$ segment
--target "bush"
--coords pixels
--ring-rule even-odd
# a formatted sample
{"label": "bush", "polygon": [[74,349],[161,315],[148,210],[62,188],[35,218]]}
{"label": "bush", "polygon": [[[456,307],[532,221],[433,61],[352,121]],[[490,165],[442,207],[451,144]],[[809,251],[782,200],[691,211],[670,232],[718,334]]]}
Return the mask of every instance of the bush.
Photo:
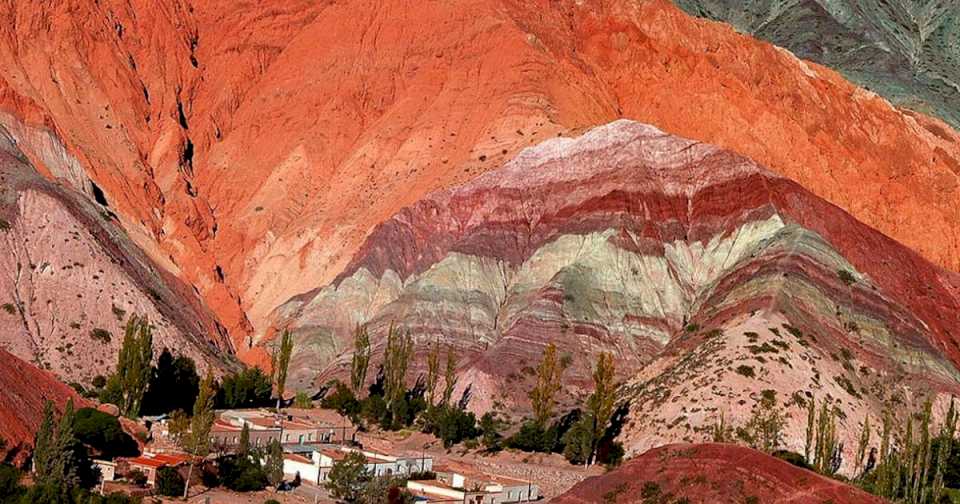
{"label": "bush", "polygon": [[464,411],[458,408],[445,405],[441,405],[430,409],[424,416],[425,423],[423,431],[434,435],[443,441],[444,448],[448,448],[462,441],[475,438],[479,435],[479,431],[476,427],[476,419],[474,413]]}
{"label": "bush", "polygon": [[296,408],[307,409],[313,409],[313,403],[310,397],[306,392],[302,391],[298,391],[295,396],[294,401],[294,405]]}
{"label": "bush", "polygon": [[142,487],[146,485],[148,480],[147,476],[139,469],[135,469],[130,471],[126,475],[126,479],[136,485]]}
{"label": "bush", "polygon": [[814,470],[807,462],[804,456],[798,453],[787,450],[775,450],[772,454],[772,456],[785,461],[795,466],[810,470]]}
{"label": "bush", "polygon": [[104,329],[100,328],[94,328],[89,332],[90,337],[95,340],[104,343],[110,343],[112,339],[112,334],[108,331]]}
{"label": "bush", "polygon": [[179,497],[183,495],[185,487],[185,483],[184,479],[176,468],[172,467],[162,467],[158,469],[156,480],[156,490],[159,495],[173,497]]}
{"label": "bush", "polygon": [[336,380],[333,392],[324,397],[321,402],[321,406],[326,409],[334,409],[342,415],[353,418],[361,412],[361,406],[354,394],[346,385]]}
{"label": "bush", "polygon": [[259,461],[254,457],[243,455],[229,455],[220,459],[219,476],[223,486],[233,491],[242,492],[258,491],[264,489],[268,483],[266,474]]}
{"label": "bush", "polygon": [[242,408],[271,406],[272,384],[270,378],[263,373],[259,368],[254,367],[245,369],[239,373],[226,376],[218,391],[216,402],[218,408]]}
{"label": "bush", "polygon": [[12,466],[4,464],[0,464],[0,502],[15,502],[18,497],[24,492],[24,488],[19,483],[21,476],[19,470]]}
{"label": "bush", "polygon": [[78,440],[97,451],[102,458],[111,459],[116,457],[135,456],[139,452],[137,442],[123,430],[117,418],[93,408],[82,408],[77,410],[74,422],[74,431]]}
{"label": "bush", "polygon": [[148,387],[144,395],[141,408],[141,415],[156,415],[165,414],[177,410],[191,411],[199,391],[200,378],[197,372],[195,363],[192,359],[182,356],[174,357],[169,350],[164,349],[157,361],[157,365],[151,370],[151,376]]}

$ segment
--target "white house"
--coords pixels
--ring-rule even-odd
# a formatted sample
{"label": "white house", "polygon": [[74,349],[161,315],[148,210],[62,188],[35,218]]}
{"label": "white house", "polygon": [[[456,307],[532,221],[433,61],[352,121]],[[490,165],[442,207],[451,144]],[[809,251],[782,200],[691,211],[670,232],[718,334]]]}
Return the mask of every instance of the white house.
{"label": "white house", "polygon": [[293,476],[299,473],[301,480],[317,484],[323,483],[335,463],[345,458],[352,452],[360,453],[364,457],[366,470],[372,475],[378,477],[396,475],[405,475],[418,472],[431,471],[433,467],[433,461],[431,457],[399,457],[346,447],[326,448],[312,451],[309,456],[286,453],[283,468],[285,475]]}
{"label": "white house", "polygon": [[443,502],[456,501],[475,504],[504,504],[534,501],[540,499],[539,488],[530,481],[489,474],[465,466],[455,468],[439,468],[436,472],[436,479],[428,480],[411,480],[407,482],[407,487],[419,502]]}

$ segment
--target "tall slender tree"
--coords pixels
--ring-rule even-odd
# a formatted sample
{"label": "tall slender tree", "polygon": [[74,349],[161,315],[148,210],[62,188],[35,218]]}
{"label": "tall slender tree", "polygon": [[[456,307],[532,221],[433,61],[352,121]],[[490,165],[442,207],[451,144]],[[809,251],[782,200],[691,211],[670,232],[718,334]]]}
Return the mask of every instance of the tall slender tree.
{"label": "tall slender tree", "polygon": [[868,414],[865,418],[860,437],[859,437],[855,463],[855,477],[863,468],[864,460],[869,448],[871,434],[870,419]]}
{"label": "tall slender tree", "polygon": [[406,392],[406,376],[413,349],[412,337],[409,331],[400,330],[391,324],[389,330],[385,349],[383,370],[384,374],[384,387],[386,404],[389,411],[393,411]]}
{"label": "tall slender tree", "polygon": [[939,503],[943,494],[945,485],[944,478],[945,469],[951,454],[954,442],[954,437],[956,433],[957,419],[957,413],[954,400],[952,397],[951,399],[948,411],[941,426],[937,454],[936,465],[936,469],[933,480],[931,494],[931,501],[935,503]]}
{"label": "tall slender tree", "polygon": [[590,449],[586,464],[591,465],[594,461],[599,443],[608,427],[616,405],[615,366],[612,354],[601,353],[593,372],[594,390],[587,402],[588,417],[591,421],[591,428]]}
{"label": "tall slender tree", "polygon": [[239,440],[238,449],[238,453],[245,456],[249,453],[250,449],[250,432],[248,423],[244,422],[241,432]]}
{"label": "tall slender tree", "polygon": [[369,336],[366,325],[362,325],[358,324],[354,331],[354,351],[351,364],[351,386],[355,396],[359,397],[360,392],[365,383],[371,356],[371,349]]}
{"label": "tall slender tree", "polygon": [[276,360],[274,372],[275,374],[275,385],[277,392],[277,411],[280,411],[281,406],[286,384],[290,359],[292,354],[294,344],[292,335],[289,330],[284,330],[282,334],[279,349]]}
{"label": "tall slender tree", "polygon": [[33,470],[36,481],[41,481],[45,479],[49,476],[54,455],[54,421],[53,402],[47,399],[44,403],[43,415],[41,423],[35,438],[33,456]]}
{"label": "tall slender tree", "polygon": [[456,374],[458,363],[458,359],[452,346],[448,345],[447,347],[446,364],[444,376],[444,389],[442,399],[442,405],[449,405],[458,379]]}
{"label": "tall slender tree", "polygon": [[122,415],[131,418],[135,418],[139,416],[142,401],[151,376],[153,351],[152,344],[152,326],[147,318],[136,315],[132,315],[127,322],[115,372],[108,381],[104,389],[103,398],[106,402],[115,402]]}
{"label": "tall slender tree", "polygon": [[426,384],[426,396],[428,408],[432,408],[435,404],[436,390],[439,384],[440,362],[440,345],[438,340],[432,345],[428,355],[428,370]]}
{"label": "tall slender tree", "polygon": [[528,394],[533,407],[536,423],[543,428],[552,416],[556,395],[560,389],[563,368],[560,364],[556,346],[552,342],[545,348],[542,359],[537,369],[537,381],[533,389]]}
{"label": "tall slender tree", "polygon": [[190,482],[196,458],[206,456],[210,449],[210,432],[215,419],[214,406],[214,398],[216,393],[213,374],[209,370],[200,385],[200,389],[193,407],[193,415],[190,422],[190,433],[182,437],[185,450],[192,455],[184,490],[184,498],[188,498]]}

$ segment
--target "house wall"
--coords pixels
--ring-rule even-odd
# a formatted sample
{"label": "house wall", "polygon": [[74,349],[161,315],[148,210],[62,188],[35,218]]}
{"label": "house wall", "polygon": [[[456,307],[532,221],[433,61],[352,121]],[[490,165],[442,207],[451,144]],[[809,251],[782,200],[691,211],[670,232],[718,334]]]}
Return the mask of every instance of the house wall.
{"label": "house wall", "polygon": [[321,482],[320,475],[320,466],[314,464],[306,463],[285,459],[283,465],[283,473],[292,477],[299,473],[302,480],[317,484]]}

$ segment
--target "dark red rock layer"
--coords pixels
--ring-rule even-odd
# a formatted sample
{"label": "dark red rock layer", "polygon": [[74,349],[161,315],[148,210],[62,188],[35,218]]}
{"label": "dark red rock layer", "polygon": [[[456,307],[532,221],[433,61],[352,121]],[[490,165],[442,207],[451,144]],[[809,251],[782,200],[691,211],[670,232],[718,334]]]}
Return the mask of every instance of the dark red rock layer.
{"label": "dark red rock layer", "polygon": [[644,497],[651,497],[650,501],[667,502],[684,498],[692,504],[759,502],[787,502],[799,504],[821,504],[825,502],[852,504],[881,504],[888,501],[867,493],[855,487],[798,467],[760,452],[739,446],[720,444],[675,444],[652,449],[604,475],[589,478],[550,502],[555,504],[618,503],[632,503],[644,501]]}

